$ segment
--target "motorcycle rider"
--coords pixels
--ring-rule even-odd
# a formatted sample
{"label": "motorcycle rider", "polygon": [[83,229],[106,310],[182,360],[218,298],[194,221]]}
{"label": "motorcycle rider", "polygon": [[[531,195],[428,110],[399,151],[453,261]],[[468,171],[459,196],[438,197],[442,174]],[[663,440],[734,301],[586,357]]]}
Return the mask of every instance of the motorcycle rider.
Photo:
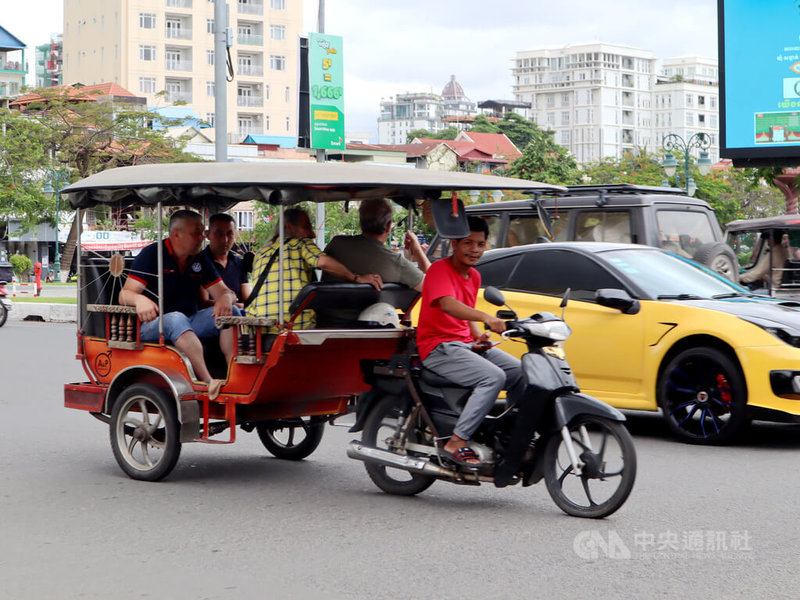
{"label": "motorcycle rider", "polygon": [[424,367],[445,378],[472,389],[451,436],[442,450],[443,455],[459,465],[476,468],[481,466],[481,461],[467,443],[490,410],[502,389],[508,389],[509,403],[516,403],[521,397],[524,384],[519,360],[492,345],[489,332],[482,332],[476,323],[483,322],[492,332],[501,333],[506,329],[503,320],[474,308],[481,281],[480,273],[473,268],[486,249],[489,228],[484,220],[476,217],[468,217],[470,236],[451,241],[453,251],[452,256],[437,261],[431,265],[424,279],[421,311],[417,331],[417,345]]}

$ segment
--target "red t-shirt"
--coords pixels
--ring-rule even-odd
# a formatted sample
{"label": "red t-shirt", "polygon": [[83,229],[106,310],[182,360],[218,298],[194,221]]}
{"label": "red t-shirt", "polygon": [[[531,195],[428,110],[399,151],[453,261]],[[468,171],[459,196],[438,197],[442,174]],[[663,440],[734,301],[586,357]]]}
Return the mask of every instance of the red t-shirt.
{"label": "red t-shirt", "polygon": [[433,302],[443,297],[450,296],[470,307],[475,307],[476,300],[481,281],[480,272],[470,267],[469,277],[465,278],[454,269],[450,257],[434,262],[426,273],[423,285],[422,303],[417,332],[417,343],[420,356],[423,361],[438,344],[453,341],[474,342],[468,321],[454,318],[442,311],[438,304],[434,306]]}

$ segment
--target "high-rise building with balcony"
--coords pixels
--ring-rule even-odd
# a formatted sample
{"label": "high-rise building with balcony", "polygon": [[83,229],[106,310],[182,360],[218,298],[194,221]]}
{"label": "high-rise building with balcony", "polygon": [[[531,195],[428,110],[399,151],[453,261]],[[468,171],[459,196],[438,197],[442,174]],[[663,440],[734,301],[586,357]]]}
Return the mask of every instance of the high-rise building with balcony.
{"label": "high-rise building with balcony", "polygon": [[25,60],[25,51],[26,45],[7,30],[0,25],[0,107],[7,107],[9,100],[20,93],[21,88],[25,83],[27,68]]}
{"label": "high-rise building with balcony", "polygon": [[[215,125],[214,28],[214,0],[65,0],[64,15],[64,84],[114,82],[148,99],[148,105],[154,107],[184,104],[211,125]],[[298,37],[302,30],[302,0],[230,0],[230,26],[233,31],[233,45],[230,49],[234,80],[227,84],[228,126],[230,141],[239,142],[249,134],[267,134],[294,144],[297,133],[297,107]]]}
{"label": "high-rise building with balcony", "polygon": [[36,46],[35,60],[36,62],[36,88],[49,87],[58,86],[62,84],[63,50],[63,43],[61,34],[53,34],[49,43],[43,44]]}
{"label": "high-rise building with balcony", "polygon": [[621,156],[623,152],[653,147],[651,93],[656,78],[656,59],[651,52],[626,46],[599,43],[571,44],[559,47],[517,52],[513,68],[513,92],[517,101],[530,102],[532,119],[542,128],[554,132],[555,142],[570,149],[578,162],[590,162],[605,157]]}
{"label": "high-rise building with balcony", "polygon": [[[693,56],[663,59],[663,75],[659,75],[653,90],[653,138],[658,149],[667,134],[674,133],[687,140],[696,133],[706,133],[710,142],[708,150],[710,160],[716,163],[719,159],[719,88],[717,59]],[[691,153],[697,158],[699,149],[694,148]]]}

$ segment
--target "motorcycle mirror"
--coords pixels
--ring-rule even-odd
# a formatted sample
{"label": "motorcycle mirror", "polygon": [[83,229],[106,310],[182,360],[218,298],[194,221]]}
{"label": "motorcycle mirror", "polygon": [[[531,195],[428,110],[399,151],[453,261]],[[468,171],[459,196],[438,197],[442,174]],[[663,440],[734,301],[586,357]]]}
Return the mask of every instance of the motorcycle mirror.
{"label": "motorcycle mirror", "polygon": [[496,288],[492,286],[487,286],[484,291],[484,299],[488,302],[496,306],[505,306],[505,299],[503,294]]}
{"label": "motorcycle mirror", "polygon": [[564,294],[561,302],[559,306],[561,308],[565,308],[567,305],[569,297],[571,290],[571,288],[567,288]]}

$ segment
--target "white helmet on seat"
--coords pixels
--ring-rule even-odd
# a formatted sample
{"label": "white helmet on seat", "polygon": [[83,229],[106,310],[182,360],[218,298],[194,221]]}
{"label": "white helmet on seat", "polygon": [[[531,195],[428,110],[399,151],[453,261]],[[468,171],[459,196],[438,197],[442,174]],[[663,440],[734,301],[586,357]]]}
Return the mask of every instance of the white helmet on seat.
{"label": "white helmet on seat", "polygon": [[369,306],[360,313],[358,319],[359,321],[374,322],[382,326],[400,327],[400,321],[396,309],[390,304],[386,302],[379,302]]}

